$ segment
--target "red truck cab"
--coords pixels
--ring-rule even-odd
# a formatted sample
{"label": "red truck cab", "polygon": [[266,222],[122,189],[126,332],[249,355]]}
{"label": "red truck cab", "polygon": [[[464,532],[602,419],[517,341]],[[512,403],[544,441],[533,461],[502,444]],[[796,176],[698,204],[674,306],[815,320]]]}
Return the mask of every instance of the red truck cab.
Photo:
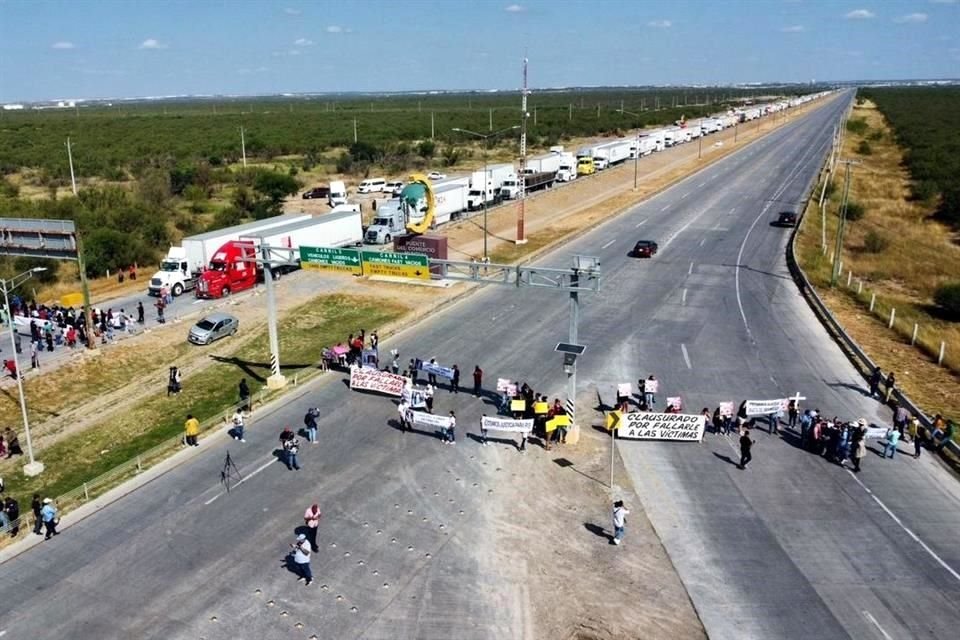
{"label": "red truck cab", "polygon": [[228,241],[216,251],[200,277],[195,290],[197,298],[215,298],[226,297],[231,293],[240,291],[254,287],[257,283],[258,273],[257,263],[253,261],[256,257],[256,251],[253,243],[238,241]]}

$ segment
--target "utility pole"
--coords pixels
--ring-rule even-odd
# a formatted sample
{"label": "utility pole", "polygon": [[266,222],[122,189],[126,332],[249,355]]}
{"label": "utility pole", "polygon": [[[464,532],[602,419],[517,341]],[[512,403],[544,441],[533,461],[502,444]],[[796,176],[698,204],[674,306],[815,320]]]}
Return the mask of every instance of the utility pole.
{"label": "utility pole", "polygon": [[[634,155],[634,181],[633,190],[636,191],[638,187],[638,162],[640,154],[640,134],[638,130],[636,137],[636,145]],[[628,114],[634,117],[640,117],[639,114],[626,111],[621,107],[620,111],[622,115]]]}
{"label": "utility pole", "polygon": [[353,120],[354,139],[354,143],[358,143],[358,131],[357,120],[355,117]]}
{"label": "utility pole", "polygon": [[245,152],[245,134],[244,129],[241,125],[240,130],[241,139],[242,155],[242,160],[244,169],[248,168],[247,167],[247,162]]}
{"label": "utility pole", "polygon": [[435,135],[435,115],[433,111],[431,111],[431,130],[430,139],[434,141]]}
{"label": "utility pole", "polygon": [[702,158],[702,145],[703,135],[702,126],[701,128],[701,134],[698,138],[698,160]]}
{"label": "utility pole", "polygon": [[568,122],[572,122],[572,103],[570,103],[568,107]]}
{"label": "utility pole", "polygon": [[68,136],[66,143],[66,147],[68,155],[68,159],[70,172],[73,196],[78,196],[78,191],[76,183],[74,168],[72,158],[72,151],[70,139]]}
{"label": "utility pole", "polygon": [[489,109],[488,124],[488,131],[493,131],[493,109],[491,108]]}
{"label": "utility pole", "polygon": [[528,58],[523,58],[522,73],[521,123],[520,154],[520,170],[517,181],[519,202],[518,207],[517,230],[515,243],[519,245],[527,242],[524,231],[525,202],[526,194],[524,173],[526,161],[527,119],[528,119],[527,104],[528,89],[527,80],[527,70]]}
{"label": "utility pole", "polygon": [[845,165],[845,170],[844,185],[839,215],[840,216],[837,233],[834,259],[831,280],[831,287],[835,287],[839,277],[839,272],[841,261],[841,252],[843,244],[843,236],[845,228],[851,177],[850,165],[857,165],[862,163],[849,160],[842,160],[839,162]]}

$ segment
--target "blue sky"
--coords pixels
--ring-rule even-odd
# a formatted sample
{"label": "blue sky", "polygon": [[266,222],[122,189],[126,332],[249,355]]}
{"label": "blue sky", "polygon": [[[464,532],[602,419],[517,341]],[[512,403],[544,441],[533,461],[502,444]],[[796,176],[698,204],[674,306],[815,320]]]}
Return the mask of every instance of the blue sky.
{"label": "blue sky", "polygon": [[451,0],[310,2],[302,0],[207,0],[43,1],[0,0],[0,101],[191,94],[251,94],[297,92],[517,88],[520,84],[520,60],[529,56],[531,87],[584,85],[730,83],[735,82],[958,77],[960,68],[960,0],[817,1],[813,0],[670,1],[616,0]]}

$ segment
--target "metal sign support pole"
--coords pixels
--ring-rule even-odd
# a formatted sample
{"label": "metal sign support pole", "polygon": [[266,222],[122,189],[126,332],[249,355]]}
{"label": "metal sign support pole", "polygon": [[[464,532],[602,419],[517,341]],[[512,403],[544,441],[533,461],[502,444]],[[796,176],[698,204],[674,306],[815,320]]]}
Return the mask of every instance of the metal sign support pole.
{"label": "metal sign support pole", "polygon": [[270,251],[270,247],[262,246],[264,277],[267,299],[268,325],[270,352],[271,375],[267,380],[267,386],[271,389],[278,389],[284,387],[287,381],[281,373],[280,369],[278,335],[275,290],[272,271]]}

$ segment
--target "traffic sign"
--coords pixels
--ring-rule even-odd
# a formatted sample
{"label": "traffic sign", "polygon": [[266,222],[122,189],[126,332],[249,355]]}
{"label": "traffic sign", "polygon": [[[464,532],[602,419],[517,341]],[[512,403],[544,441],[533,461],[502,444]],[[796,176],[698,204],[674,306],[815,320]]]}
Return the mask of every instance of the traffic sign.
{"label": "traffic sign", "polygon": [[429,259],[426,255],[410,253],[362,251],[363,273],[368,276],[374,275],[399,277],[430,280]]}
{"label": "traffic sign", "polygon": [[610,430],[618,428],[621,416],[621,413],[618,411],[612,411],[606,415],[605,424],[606,429]]}
{"label": "traffic sign", "polygon": [[301,267],[342,272],[358,275],[362,274],[361,251],[357,249],[349,249],[325,247],[312,247],[300,246],[300,253]]}

